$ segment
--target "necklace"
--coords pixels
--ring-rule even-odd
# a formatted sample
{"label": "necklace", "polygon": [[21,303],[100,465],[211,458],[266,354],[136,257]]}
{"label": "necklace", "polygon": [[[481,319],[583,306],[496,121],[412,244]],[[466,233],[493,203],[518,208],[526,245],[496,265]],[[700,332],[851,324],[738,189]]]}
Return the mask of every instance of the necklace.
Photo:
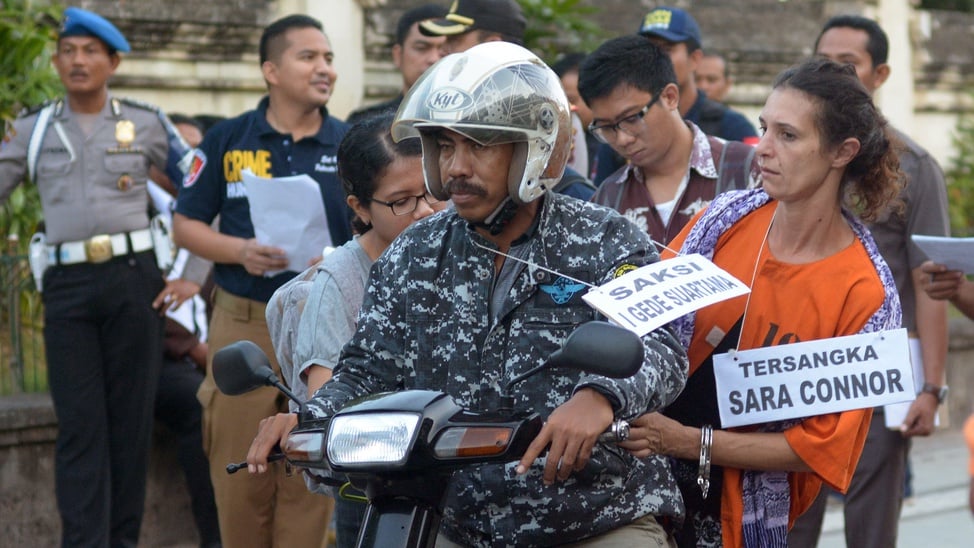
{"label": "necklace", "polygon": [[745,325],[751,297],[756,279],[756,275],[761,262],[761,256],[764,249],[767,244],[768,239],[771,228],[774,222],[778,206],[776,205],[773,214],[757,252],[751,279],[749,286],[751,290],[748,294],[746,299],[745,306],[741,321],[741,327],[738,336],[738,340],[734,350],[739,348]]}

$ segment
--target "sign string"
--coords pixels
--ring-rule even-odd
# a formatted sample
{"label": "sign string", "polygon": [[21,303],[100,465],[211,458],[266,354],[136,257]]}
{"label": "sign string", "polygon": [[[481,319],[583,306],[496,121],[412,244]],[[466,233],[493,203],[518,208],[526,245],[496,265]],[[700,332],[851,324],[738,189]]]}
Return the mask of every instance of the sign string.
{"label": "sign string", "polygon": [[[767,243],[768,237],[777,212],[777,206],[776,206],[769,224],[758,250],[749,287],[750,290],[747,294],[744,310],[741,321],[741,328],[738,334],[738,340],[734,350],[739,349],[743,333],[750,301],[752,295],[758,269],[761,262],[761,255]],[[737,359],[735,355],[735,360]]]}
{"label": "sign string", "polygon": [[469,240],[476,246],[504,257],[538,269],[554,275],[563,277],[575,282],[586,286],[591,289],[597,289],[598,286],[548,268],[535,263],[500,251],[483,245],[473,239]]}

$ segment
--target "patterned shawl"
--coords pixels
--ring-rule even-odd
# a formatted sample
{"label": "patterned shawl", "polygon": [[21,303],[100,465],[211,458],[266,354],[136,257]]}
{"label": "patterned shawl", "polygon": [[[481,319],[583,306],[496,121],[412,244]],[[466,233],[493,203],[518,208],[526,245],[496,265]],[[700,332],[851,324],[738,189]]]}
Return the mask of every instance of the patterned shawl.
{"label": "patterned shawl", "polygon": [[[743,531],[745,546],[786,547],[790,502],[790,491],[787,472],[781,471],[766,472],[747,470],[743,474],[743,492],[744,500]],[[712,260],[718,240],[723,233],[745,216],[771,201],[765,190],[760,189],[725,192],[718,196],[690,231],[681,250],[682,254],[698,253]],[[901,309],[894,280],[870,233],[864,224],[847,211],[842,212],[858,239],[862,242],[886,291],[884,302],[869,319],[859,333],[866,333],[899,328],[902,324]],[[695,322],[695,313],[691,313],[673,322],[674,331],[685,348],[689,348]],[[798,423],[798,419],[761,425],[760,431],[780,432]]]}

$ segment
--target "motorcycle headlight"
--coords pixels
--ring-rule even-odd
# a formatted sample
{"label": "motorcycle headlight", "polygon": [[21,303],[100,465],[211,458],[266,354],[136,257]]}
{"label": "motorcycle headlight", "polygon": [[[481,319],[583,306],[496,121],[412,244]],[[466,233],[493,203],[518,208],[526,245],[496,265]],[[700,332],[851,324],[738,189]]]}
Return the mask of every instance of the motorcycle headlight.
{"label": "motorcycle headlight", "polygon": [[326,445],[329,462],[337,466],[359,466],[373,464],[404,464],[413,439],[421,419],[420,415],[412,413],[364,413],[337,416],[332,419]]}

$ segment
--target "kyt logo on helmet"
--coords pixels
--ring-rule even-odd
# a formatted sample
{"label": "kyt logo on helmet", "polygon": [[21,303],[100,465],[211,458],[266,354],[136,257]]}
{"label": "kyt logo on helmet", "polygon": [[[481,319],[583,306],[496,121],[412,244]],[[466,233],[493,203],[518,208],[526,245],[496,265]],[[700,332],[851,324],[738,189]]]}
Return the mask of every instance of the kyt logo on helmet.
{"label": "kyt logo on helmet", "polygon": [[453,111],[462,110],[471,106],[474,100],[471,97],[461,90],[449,88],[448,89],[438,90],[429,97],[428,102],[428,106],[431,110],[448,111]]}

